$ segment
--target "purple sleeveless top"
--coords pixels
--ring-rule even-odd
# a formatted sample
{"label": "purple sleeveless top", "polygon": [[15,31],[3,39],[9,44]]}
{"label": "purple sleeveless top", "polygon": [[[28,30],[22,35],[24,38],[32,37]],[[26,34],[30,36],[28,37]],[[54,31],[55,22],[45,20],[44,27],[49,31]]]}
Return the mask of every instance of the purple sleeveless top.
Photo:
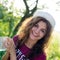
{"label": "purple sleeveless top", "polygon": [[[30,59],[22,59],[27,56],[31,50],[32,49],[28,48],[24,43],[16,52],[17,56],[17,60],[46,60],[46,56],[45,53],[39,54],[39,55],[34,57]],[[17,39],[18,41],[18,36],[14,36],[13,39],[16,46]]]}

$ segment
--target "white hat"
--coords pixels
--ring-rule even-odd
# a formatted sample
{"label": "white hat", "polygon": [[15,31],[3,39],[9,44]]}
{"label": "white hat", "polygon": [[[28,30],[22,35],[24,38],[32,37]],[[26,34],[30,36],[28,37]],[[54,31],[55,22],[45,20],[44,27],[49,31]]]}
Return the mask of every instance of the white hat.
{"label": "white hat", "polygon": [[49,21],[53,28],[54,28],[55,24],[55,20],[51,14],[49,12],[45,11],[41,10],[43,11],[38,10],[34,13],[33,17],[35,17],[39,16],[44,18]]}

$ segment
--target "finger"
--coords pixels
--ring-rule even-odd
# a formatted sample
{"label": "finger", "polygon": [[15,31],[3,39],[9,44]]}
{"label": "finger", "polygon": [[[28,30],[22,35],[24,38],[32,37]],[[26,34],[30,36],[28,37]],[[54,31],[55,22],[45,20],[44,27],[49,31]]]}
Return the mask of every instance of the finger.
{"label": "finger", "polygon": [[9,41],[11,45],[15,46],[14,42],[12,38],[8,38],[8,43]]}

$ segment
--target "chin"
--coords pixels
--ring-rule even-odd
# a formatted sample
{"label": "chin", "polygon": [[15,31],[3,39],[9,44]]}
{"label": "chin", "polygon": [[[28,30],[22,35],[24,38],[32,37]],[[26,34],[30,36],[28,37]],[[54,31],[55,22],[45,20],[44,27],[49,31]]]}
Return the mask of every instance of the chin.
{"label": "chin", "polygon": [[39,40],[37,38],[31,35],[30,38],[32,40]]}

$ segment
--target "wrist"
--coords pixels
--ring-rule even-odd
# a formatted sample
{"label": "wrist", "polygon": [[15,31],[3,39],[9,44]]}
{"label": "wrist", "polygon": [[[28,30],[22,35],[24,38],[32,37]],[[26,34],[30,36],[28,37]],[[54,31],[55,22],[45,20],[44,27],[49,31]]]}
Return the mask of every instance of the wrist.
{"label": "wrist", "polygon": [[17,53],[15,52],[17,51],[13,50],[11,52],[10,50],[10,55],[13,55]]}
{"label": "wrist", "polygon": [[10,60],[17,60],[16,56],[16,52],[15,51],[11,53],[10,54]]}

